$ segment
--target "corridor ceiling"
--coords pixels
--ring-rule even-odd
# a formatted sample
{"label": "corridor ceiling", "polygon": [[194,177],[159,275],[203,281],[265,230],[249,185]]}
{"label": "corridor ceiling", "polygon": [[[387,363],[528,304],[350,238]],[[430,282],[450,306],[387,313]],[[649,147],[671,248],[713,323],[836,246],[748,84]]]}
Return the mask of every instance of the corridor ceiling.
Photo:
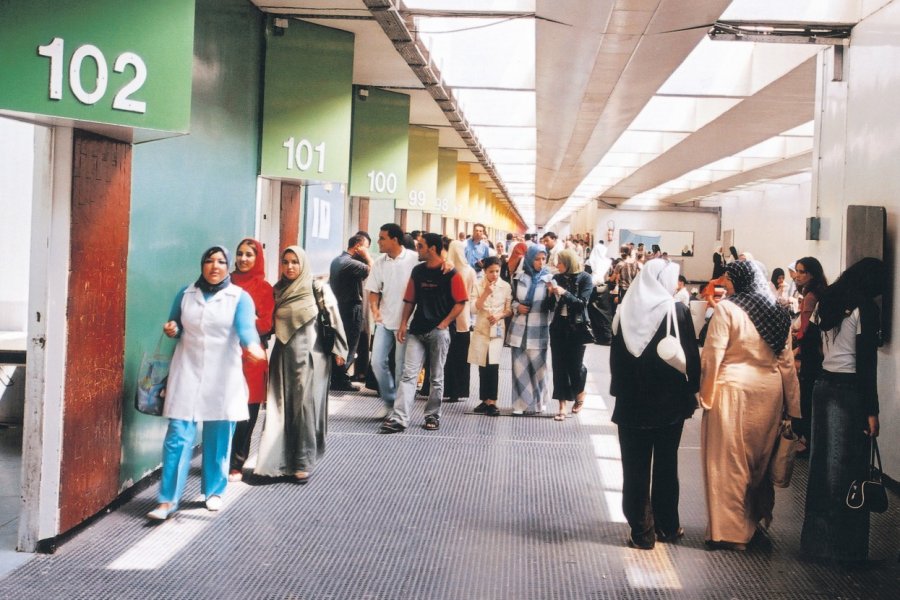
{"label": "corridor ceiling", "polygon": [[707,33],[715,22],[773,25],[820,24],[851,26],[889,0],[521,0],[252,0],[262,11],[353,32],[356,37],[353,83],[398,91],[411,95],[411,124],[439,129],[441,146],[458,149],[459,161],[471,163],[487,187],[512,206],[529,228],[553,225],[589,202],[666,205],[698,202],[719,192],[811,170],[818,53],[831,48],[827,40],[808,35],[800,44],[711,40]]}

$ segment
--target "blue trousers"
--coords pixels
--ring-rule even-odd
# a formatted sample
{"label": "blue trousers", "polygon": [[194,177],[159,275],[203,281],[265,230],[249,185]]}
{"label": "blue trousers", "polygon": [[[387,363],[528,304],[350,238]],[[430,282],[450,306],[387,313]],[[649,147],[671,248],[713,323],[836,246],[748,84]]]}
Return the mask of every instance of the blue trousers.
{"label": "blue trousers", "polygon": [[[158,503],[171,503],[177,506],[182,496],[188,476],[194,440],[196,436],[197,422],[170,418],[163,448],[162,474],[158,499]],[[235,427],[235,421],[204,421],[202,432],[202,453],[201,492],[207,496],[223,495],[227,485],[231,441]]]}

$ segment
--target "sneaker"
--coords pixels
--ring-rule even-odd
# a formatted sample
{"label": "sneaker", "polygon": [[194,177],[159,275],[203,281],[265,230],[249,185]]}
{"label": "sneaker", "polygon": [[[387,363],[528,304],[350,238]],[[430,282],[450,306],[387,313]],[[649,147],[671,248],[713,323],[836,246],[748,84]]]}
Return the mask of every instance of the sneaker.
{"label": "sneaker", "polygon": [[499,416],[500,412],[499,408],[495,405],[486,405],[486,409],[484,411],[484,416],[494,417]]}
{"label": "sneaker", "polygon": [[479,405],[474,408],[473,411],[474,413],[479,414],[486,413],[487,411],[488,404],[482,401]]}
{"label": "sneaker", "polygon": [[514,410],[511,412],[512,416],[523,416],[525,415],[525,411],[519,410]]}
{"label": "sneaker", "polygon": [[223,503],[221,496],[216,495],[212,495],[207,498],[205,503],[206,507],[209,511],[217,511],[221,510]]}

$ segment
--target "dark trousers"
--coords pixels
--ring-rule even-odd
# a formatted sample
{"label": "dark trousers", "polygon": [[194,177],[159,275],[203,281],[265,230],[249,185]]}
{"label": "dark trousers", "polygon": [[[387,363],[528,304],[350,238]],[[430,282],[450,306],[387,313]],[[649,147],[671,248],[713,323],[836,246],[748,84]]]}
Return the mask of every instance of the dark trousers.
{"label": "dark trousers", "polygon": [[241,421],[236,422],[234,433],[232,438],[232,442],[230,460],[230,471],[241,471],[245,462],[249,455],[252,436],[260,409],[261,404],[248,404],[249,416],[249,420]]}
{"label": "dark trousers", "polygon": [[562,327],[551,325],[550,336],[553,377],[553,399],[565,401],[574,401],[576,396],[584,391],[587,372],[583,362],[585,351],[585,344],[573,343],[568,337],[568,329],[563,323]]}
{"label": "dark trousers", "polygon": [[339,304],[339,312],[341,316],[349,350],[349,355],[347,360],[344,365],[340,366],[333,362],[332,367],[331,381],[334,383],[349,383],[350,381],[347,371],[353,363],[356,356],[356,351],[359,341],[363,319],[363,312],[361,304]]}
{"label": "dark trousers", "polygon": [[598,292],[595,286],[588,308],[588,313],[595,339],[595,343],[601,345],[609,345],[612,337],[611,326],[613,315],[613,302],[608,287],[604,286],[602,292]]}
{"label": "dark trousers", "polygon": [[489,364],[485,366],[479,366],[479,399],[483,401],[486,400],[498,400],[499,372],[499,364]]}
{"label": "dark trousers", "polygon": [[619,426],[618,431],[623,473],[623,512],[631,529],[632,538],[637,544],[652,545],[655,541],[655,530],[667,535],[673,535],[680,526],[678,510],[679,495],[678,462],[677,455],[683,428],[683,420],[676,424],[659,428],[639,428]]}
{"label": "dark trousers", "polygon": [[456,331],[455,324],[451,324],[450,330],[451,334],[451,340],[444,366],[444,389],[443,396],[451,398],[468,398],[470,393],[470,366],[467,360],[471,334],[468,330],[464,331]]}

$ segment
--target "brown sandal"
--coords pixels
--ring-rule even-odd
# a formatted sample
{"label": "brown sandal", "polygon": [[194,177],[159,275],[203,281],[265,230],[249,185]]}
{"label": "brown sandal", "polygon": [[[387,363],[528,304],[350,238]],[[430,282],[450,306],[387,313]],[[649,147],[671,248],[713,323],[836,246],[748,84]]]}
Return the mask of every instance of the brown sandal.
{"label": "brown sandal", "polygon": [[583,408],[584,403],[584,399],[582,396],[580,399],[576,398],[572,408],[572,413],[575,414],[579,413],[582,408]]}

